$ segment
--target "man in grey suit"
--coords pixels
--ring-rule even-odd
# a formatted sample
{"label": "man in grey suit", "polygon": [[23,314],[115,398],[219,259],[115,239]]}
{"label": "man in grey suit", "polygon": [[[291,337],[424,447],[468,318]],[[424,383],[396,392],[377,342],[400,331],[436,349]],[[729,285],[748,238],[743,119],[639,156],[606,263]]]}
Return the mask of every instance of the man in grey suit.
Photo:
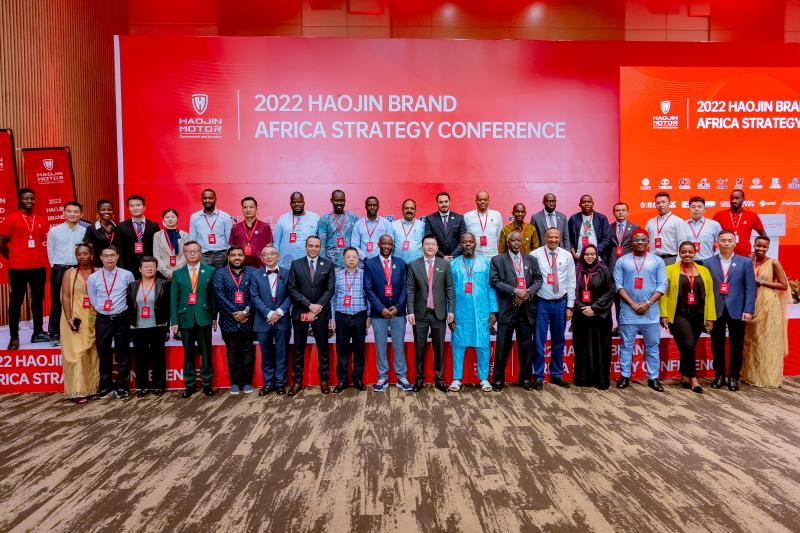
{"label": "man in grey suit", "polygon": [[570,251],[571,247],[566,217],[563,213],[556,211],[557,198],[553,193],[546,193],[543,198],[543,203],[544,209],[532,215],[530,223],[536,227],[538,235],[543,239],[547,229],[552,228],[560,229],[561,237],[561,241],[559,246],[565,250]]}
{"label": "man in grey suit", "polygon": [[415,381],[413,389],[416,392],[422,389],[424,380],[424,357],[429,330],[431,334],[434,362],[434,380],[436,388],[447,393],[443,375],[444,363],[443,355],[446,324],[452,323],[454,319],[454,291],[452,277],[447,261],[437,255],[439,249],[435,235],[426,235],[422,240],[423,256],[409,263],[407,271],[407,320],[413,326],[415,346]]}

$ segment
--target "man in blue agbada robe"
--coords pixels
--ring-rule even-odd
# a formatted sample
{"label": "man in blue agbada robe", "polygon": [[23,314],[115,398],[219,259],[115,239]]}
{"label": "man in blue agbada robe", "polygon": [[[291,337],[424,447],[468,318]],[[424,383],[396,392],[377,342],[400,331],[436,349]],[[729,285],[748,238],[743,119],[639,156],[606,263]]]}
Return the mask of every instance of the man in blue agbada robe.
{"label": "man in blue agbada robe", "polygon": [[476,352],[479,379],[483,392],[492,392],[492,387],[488,380],[490,355],[490,327],[495,324],[498,305],[495,291],[489,284],[491,265],[489,258],[475,254],[476,240],[472,233],[466,232],[461,235],[461,245],[464,255],[452,259],[450,265],[455,295],[455,319],[451,327],[452,331],[451,342],[453,361],[453,380],[449,390],[456,392],[460,390],[463,371],[464,352],[467,347],[474,347]]}

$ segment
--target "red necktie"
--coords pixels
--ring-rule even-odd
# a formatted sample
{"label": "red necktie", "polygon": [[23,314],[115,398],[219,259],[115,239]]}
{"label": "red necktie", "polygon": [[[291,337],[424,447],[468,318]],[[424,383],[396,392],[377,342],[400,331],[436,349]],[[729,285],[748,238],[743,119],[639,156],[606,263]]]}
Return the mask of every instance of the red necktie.
{"label": "red necktie", "polygon": [[427,301],[426,306],[430,309],[434,309],[434,301],[432,289],[433,279],[433,260],[426,260],[427,264],[428,288]]}
{"label": "red necktie", "polygon": [[388,259],[384,260],[384,272],[387,283],[388,285],[391,281],[391,273],[390,262]]}

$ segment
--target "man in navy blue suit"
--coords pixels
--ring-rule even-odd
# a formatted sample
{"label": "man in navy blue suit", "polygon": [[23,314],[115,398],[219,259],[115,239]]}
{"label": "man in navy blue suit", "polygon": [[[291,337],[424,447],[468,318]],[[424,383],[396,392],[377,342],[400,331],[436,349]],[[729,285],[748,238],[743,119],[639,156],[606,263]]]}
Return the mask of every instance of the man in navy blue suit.
{"label": "man in navy blue suit", "polygon": [[379,255],[364,261],[365,274],[364,279],[366,296],[370,304],[370,316],[375,338],[378,379],[372,389],[376,392],[382,392],[387,388],[389,370],[387,348],[388,336],[391,335],[393,350],[394,368],[396,376],[396,387],[408,393],[414,389],[407,379],[407,368],[404,345],[406,325],[406,263],[398,257],[392,257],[394,245],[392,236],[384,234],[378,240]]}
{"label": "man in navy blue suit", "polygon": [[466,230],[463,215],[451,211],[450,204],[450,195],[446,192],[441,192],[436,195],[437,211],[428,215],[425,219],[425,228],[424,235],[434,235],[437,241],[438,247],[437,256],[449,261],[454,257],[461,255],[460,237]]}
{"label": "man in navy blue suit", "polygon": [[273,246],[266,246],[259,255],[266,267],[250,270],[251,281],[250,285],[251,299],[256,311],[253,328],[256,333],[262,356],[261,364],[263,385],[258,395],[262,396],[275,391],[277,395],[286,395],[287,351],[291,324],[290,317],[290,302],[287,286],[289,270],[278,267],[279,251]]}
{"label": "man in navy blue suit", "polygon": [[572,215],[569,219],[568,224],[569,240],[573,257],[578,261],[583,248],[591,244],[597,246],[597,253],[600,258],[604,257],[610,242],[610,226],[606,216],[593,210],[594,202],[591,195],[585,194],[580,198],[579,205],[581,211]]}
{"label": "man in navy blue suit", "polygon": [[[741,368],[745,327],[745,323],[752,319],[755,307],[756,283],[750,258],[733,254],[736,243],[736,236],[733,231],[724,230],[718,233],[717,242],[719,254],[703,262],[709,270],[713,280],[717,316],[717,320],[710,334],[715,376],[712,388],[717,389],[727,385],[730,391],[739,390],[739,376]],[[725,354],[726,326],[729,334],[729,364],[726,380],[726,359]]]}

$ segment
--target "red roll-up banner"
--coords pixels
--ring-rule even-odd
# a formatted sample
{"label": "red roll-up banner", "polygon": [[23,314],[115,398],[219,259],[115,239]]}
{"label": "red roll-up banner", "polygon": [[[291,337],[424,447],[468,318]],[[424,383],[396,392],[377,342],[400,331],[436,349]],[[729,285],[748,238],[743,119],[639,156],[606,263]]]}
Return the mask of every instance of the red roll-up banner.
{"label": "red roll-up banner", "polygon": [[[0,225],[2,223],[9,212],[13,211],[16,204],[16,166],[13,134],[10,129],[0,129]],[[0,257],[0,284],[8,283],[8,270],[7,259]]]}
{"label": "red roll-up banner", "polygon": [[36,204],[35,211],[42,216],[46,216],[50,228],[63,222],[63,206],[66,202],[75,200],[75,190],[70,151],[68,147],[54,147],[52,148],[28,148],[22,149],[22,155],[24,174],[24,179],[20,186],[31,188],[36,193]]}

